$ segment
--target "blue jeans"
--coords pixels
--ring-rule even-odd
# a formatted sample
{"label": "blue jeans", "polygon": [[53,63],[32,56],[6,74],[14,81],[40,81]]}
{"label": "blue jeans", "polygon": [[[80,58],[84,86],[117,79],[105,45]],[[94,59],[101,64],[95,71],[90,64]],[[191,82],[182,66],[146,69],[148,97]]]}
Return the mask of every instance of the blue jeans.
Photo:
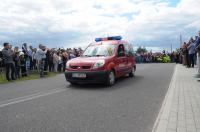
{"label": "blue jeans", "polygon": [[189,54],[189,67],[194,67],[195,59],[194,61],[195,57],[194,59],[195,54]]}

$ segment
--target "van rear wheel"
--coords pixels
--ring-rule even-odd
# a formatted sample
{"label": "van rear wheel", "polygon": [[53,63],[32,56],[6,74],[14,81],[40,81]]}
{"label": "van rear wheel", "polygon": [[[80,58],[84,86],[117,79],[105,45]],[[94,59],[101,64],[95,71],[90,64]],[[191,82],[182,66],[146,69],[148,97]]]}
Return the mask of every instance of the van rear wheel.
{"label": "van rear wheel", "polygon": [[107,80],[107,85],[109,86],[113,86],[115,83],[115,74],[113,70],[112,70],[108,73]]}

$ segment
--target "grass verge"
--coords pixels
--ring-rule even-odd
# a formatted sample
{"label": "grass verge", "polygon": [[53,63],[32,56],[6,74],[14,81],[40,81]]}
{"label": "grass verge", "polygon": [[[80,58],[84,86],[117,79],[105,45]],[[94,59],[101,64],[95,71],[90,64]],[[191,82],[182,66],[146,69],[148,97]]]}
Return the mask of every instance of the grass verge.
{"label": "grass verge", "polygon": [[[33,72],[35,73],[32,73],[26,77],[21,77],[14,82],[20,81],[31,80],[37,79],[40,79],[40,76],[38,72]],[[5,74],[0,74],[0,84],[9,83],[6,79]],[[53,77],[57,75],[59,73],[52,72],[48,72],[46,76],[45,74],[45,78],[48,77]],[[15,81],[10,81],[13,82]]]}

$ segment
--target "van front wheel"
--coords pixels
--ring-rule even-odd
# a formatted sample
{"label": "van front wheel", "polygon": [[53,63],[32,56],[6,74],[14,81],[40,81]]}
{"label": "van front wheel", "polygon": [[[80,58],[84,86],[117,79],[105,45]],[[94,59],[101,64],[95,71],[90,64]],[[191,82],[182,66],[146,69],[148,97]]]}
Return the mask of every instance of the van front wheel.
{"label": "van front wheel", "polygon": [[113,70],[112,70],[110,71],[109,72],[107,78],[107,85],[109,86],[113,86],[115,83],[115,74]]}
{"label": "van front wheel", "polygon": [[70,82],[71,85],[73,86],[79,84],[75,82]]}
{"label": "van front wheel", "polygon": [[132,67],[132,69],[130,73],[129,72],[129,77],[134,77],[135,75],[136,68],[134,67]]}

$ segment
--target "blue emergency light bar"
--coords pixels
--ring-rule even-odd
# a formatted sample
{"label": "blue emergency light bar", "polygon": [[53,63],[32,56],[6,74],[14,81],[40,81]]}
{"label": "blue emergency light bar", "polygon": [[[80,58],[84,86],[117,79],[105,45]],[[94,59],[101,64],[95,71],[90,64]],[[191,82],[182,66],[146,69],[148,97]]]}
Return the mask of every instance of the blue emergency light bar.
{"label": "blue emergency light bar", "polygon": [[123,38],[120,36],[111,36],[113,37],[100,38],[95,38],[96,43],[97,42],[109,40],[121,40]]}

